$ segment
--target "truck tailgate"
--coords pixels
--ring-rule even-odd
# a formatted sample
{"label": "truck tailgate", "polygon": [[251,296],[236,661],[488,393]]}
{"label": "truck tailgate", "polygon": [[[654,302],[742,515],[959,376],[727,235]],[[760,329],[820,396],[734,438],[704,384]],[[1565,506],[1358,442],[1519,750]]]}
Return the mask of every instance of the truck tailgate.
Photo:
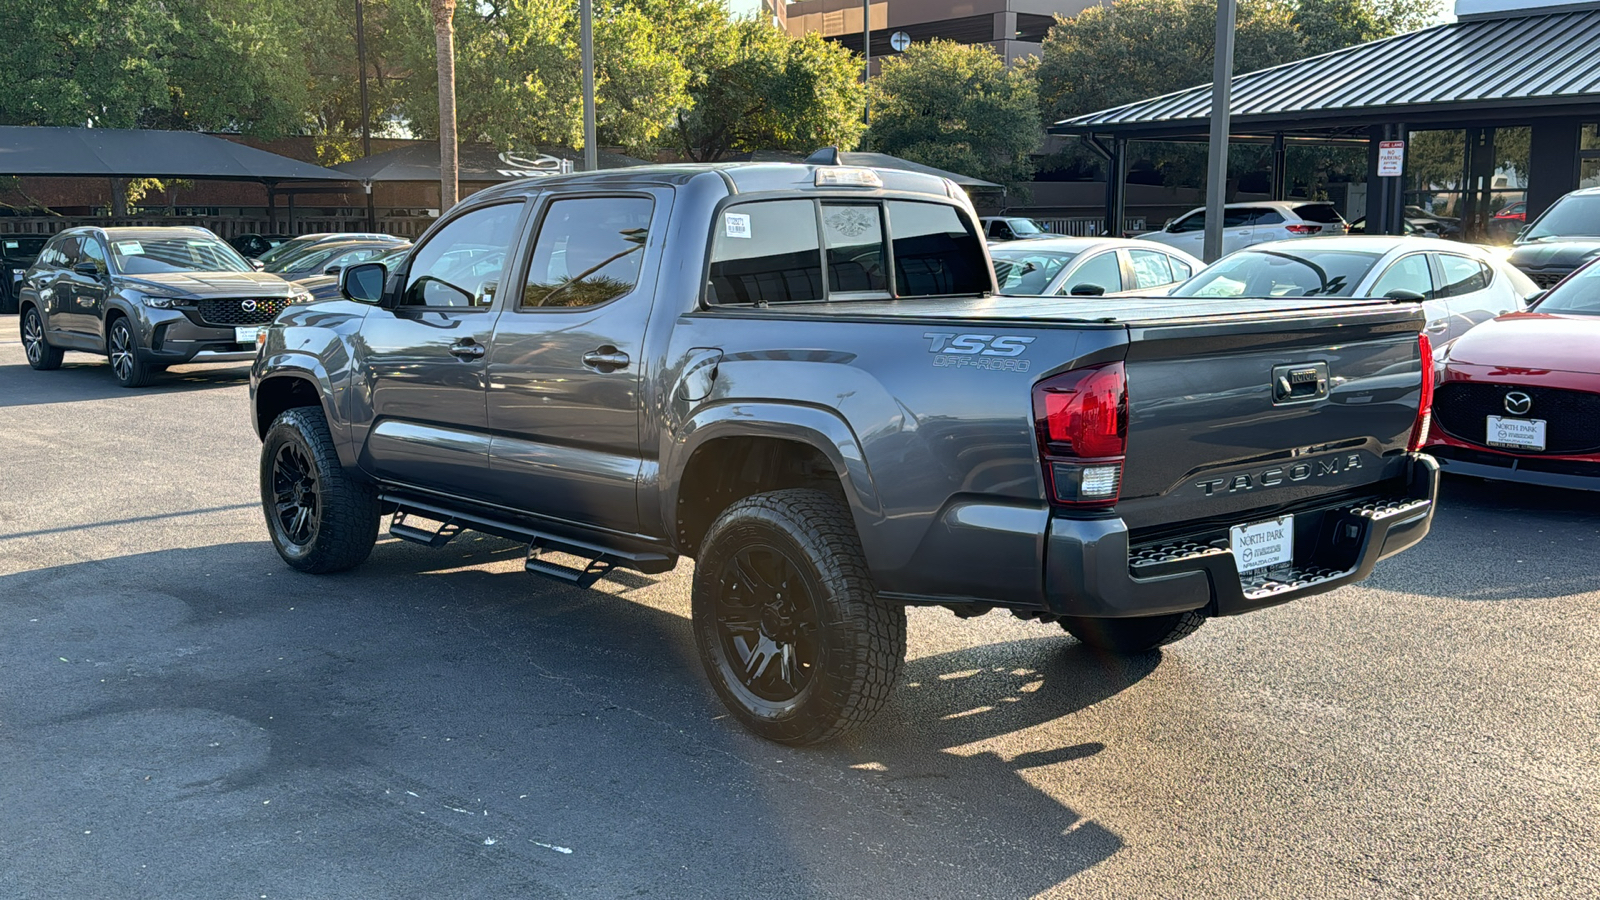
{"label": "truck tailgate", "polygon": [[1422,365],[1417,336],[1423,320],[1416,308],[1364,306],[1277,314],[1188,322],[1176,319],[1130,325],[1126,365],[1129,405],[1127,458],[1118,510],[1137,540],[1141,532],[1151,536],[1203,521],[1237,524],[1401,476],[1420,398]]}

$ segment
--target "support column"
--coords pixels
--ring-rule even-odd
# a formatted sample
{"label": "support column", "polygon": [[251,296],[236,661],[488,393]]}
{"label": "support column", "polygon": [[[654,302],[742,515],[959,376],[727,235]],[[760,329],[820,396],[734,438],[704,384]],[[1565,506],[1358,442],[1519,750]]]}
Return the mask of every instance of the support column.
{"label": "support column", "polygon": [[[1404,235],[1405,177],[1403,173],[1400,177],[1391,177],[1385,180],[1392,182],[1388,220],[1389,229],[1385,233],[1392,235]],[[1407,143],[1406,152],[1410,153],[1409,140],[1409,128],[1404,124],[1396,124],[1392,126],[1392,139]]]}
{"label": "support column", "polygon": [[1530,222],[1564,194],[1579,186],[1579,138],[1581,122],[1575,119],[1539,120],[1531,128],[1526,222]]}
{"label": "support column", "polygon": [[276,200],[276,181],[269,181],[265,183],[267,191],[267,213],[269,225],[269,233],[278,234]]}
{"label": "support column", "polygon": [[1112,237],[1121,237],[1124,229],[1126,204],[1127,146],[1127,140],[1119,137],[1113,140],[1110,157],[1106,159],[1106,181],[1104,235]]}
{"label": "support column", "polygon": [[1280,201],[1286,199],[1287,182],[1286,163],[1286,151],[1285,136],[1281,131],[1274,135],[1272,147],[1272,167],[1271,196],[1273,200]]}

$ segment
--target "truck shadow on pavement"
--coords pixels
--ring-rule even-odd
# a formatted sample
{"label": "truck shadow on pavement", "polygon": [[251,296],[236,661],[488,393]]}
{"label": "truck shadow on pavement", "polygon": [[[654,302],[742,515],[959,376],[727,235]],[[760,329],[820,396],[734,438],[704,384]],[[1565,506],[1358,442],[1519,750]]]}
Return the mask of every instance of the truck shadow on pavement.
{"label": "truck shadow on pavement", "polygon": [[68,355],[60,370],[37,372],[25,364],[0,365],[0,408],[91,400],[129,399],[156,394],[167,394],[248,385],[249,364],[200,364],[176,367],[157,375],[149,386],[138,388],[124,388],[117,384],[108,364],[89,356]]}
{"label": "truck shadow on pavement", "polygon": [[[584,591],[524,575],[519,547],[486,537],[432,552],[386,540],[361,570],[317,579],[287,570],[265,542],[158,551],[0,577],[0,657],[9,660],[8,785],[0,793],[22,834],[107,834],[115,857],[181,862],[182,883],[271,889],[315,871],[321,896],[355,896],[372,887],[355,873],[394,869],[403,896],[477,896],[514,887],[548,897],[625,895],[809,897],[1026,897],[1051,888],[1118,852],[1122,840],[1021,777],[1030,768],[1071,764],[1106,749],[1089,730],[1066,727],[1072,715],[1135,684],[1156,669],[1159,655],[1122,663],[1099,658],[1052,628],[1047,639],[1012,640],[911,659],[884,715],[854,739],[799,751],[756,739],[730,721],[702,677],[687,618],[687,576],[631,577],[604,590]],[[72,896],[80,887],[113,892],[124,876],[74,869],[44,838],[20,846],[0,871],[46,873],[29,896]],[[152,868],[123,883],[140,896],[184,894]]]}
{"label": "truck shadow on pavement", "polygon": [[[1562,598],[1600,591],[1600,568],[1593,563],[1600,554],[1600,493],[1446,476],[1441,484],[1439,505],[1429,539],[1381,564],[1366,584],[1371,587],[1465,602],[1504,601]],[[1472,547],[1470,556],[1462,559],[1460,547]]]}

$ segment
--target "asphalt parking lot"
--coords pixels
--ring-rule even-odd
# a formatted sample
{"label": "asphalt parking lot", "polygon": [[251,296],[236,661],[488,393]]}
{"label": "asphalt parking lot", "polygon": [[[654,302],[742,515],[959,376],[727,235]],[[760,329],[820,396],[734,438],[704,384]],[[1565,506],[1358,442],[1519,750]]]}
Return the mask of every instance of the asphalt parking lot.
{"label": "asphalt parking lot", "polygon": [[522,574],[520,548],[494,538],[463,539],[438,552],[384,538],[365,567],[333,578],[299,575],[282,564],[267,541],[256,499],[257,442],[248,424],[244,367],[180,367],[142,391],[118,389],[104,363],[76,354],[56,373],[28,370],[10,317],[0,330],[0,824],[0,894],[21,898],[960,897],[1575,897],[1600,894],[1600,496],[1449,480],[1433,536],[1361,585],[1287,607],[1214,622],[1162,654],[1131,663],[1098,658],[1056,628],[993,615],[964,622],[941,610],[912,610],[909,664],[888,710],[864,734],[822,749],[797,751],[753,739],[726,717],[700,673],[688,624],[688,566],[660,578],[620,572],[587,592]]}

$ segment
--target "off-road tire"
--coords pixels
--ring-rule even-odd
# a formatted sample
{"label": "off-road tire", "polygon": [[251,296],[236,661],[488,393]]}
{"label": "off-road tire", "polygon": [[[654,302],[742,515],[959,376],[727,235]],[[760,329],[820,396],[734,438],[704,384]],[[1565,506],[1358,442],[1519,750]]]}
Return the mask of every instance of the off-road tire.
{"label": "off-road tire", "polygon": [[1146,617],[1121,618],[1061,617],[1060,622],[1061,627],[1084,644],[1095,649],[1119,655],[1138,655],[1175,642],[1193,634],[1207,619],[1198,610],[1172,614]]}
{"label": "off-road tire", "polygon": [[149,385],[158,372],[140,357],[137,337],[130,321],[126,316],[118,315],[109,324],[106,334],[106,346],[107,356],[118,384],[126,388],[137,388]]}
{"label": "off-road tire", "polygon": [[[322,409],[315,407],[296,407],[279,414],[264,438],[260,468],[262,507],[273,544],[286,563],[295,568],[315,575],[349,570],[367,560],[376,541],[381,517],[375,488],[342,467]],[[314,499],[304,528],[299,528],[295,513],[286,523],[279,505],[294,497],[296,504],[305,499],[305,490],[295,495],[294,484],[305,484],[302,479],[285,486],[287,471],[279,460],[298,459],[307,471]]]}
{"label": "off-road tire", "polygon": [[19,336],[22,340],[30,367],[36,370],[45,371],[58,369],[63,362],[64,351],[49,344],[43,325],[43,321],[36,307],[30,305],[23,312],[19,321]]}
{"label": "off-road tire", "polygon": [[[829,741],[867,723],[886,703],[903,665],[906,646],[905,607],[877,596],[848,508],[838,498],[817,490],[789,489],[755,495],[734,503],[719,516],[706,533],[697,560],[692,596],[693,625],[702,663],[714,689],[735,717],[752,732],[776,742],[799,746]],[[793,666],[803,684],[790,699],[763,698],[739,675],[738,645],[733,643],[739,626],[727,624],[729,609],[763,609],[785,621],[790,616],[769,611],[788,602],[800,635],[794,641],[792,658],[767,656],[782,667]],[[805,596],[796,595],[787,579],[772,592],[777,599],[762,605],[741,602],[753,588],[740,592],[742,579],[738,561],[750,562],[755,554],[799,581]]]}

